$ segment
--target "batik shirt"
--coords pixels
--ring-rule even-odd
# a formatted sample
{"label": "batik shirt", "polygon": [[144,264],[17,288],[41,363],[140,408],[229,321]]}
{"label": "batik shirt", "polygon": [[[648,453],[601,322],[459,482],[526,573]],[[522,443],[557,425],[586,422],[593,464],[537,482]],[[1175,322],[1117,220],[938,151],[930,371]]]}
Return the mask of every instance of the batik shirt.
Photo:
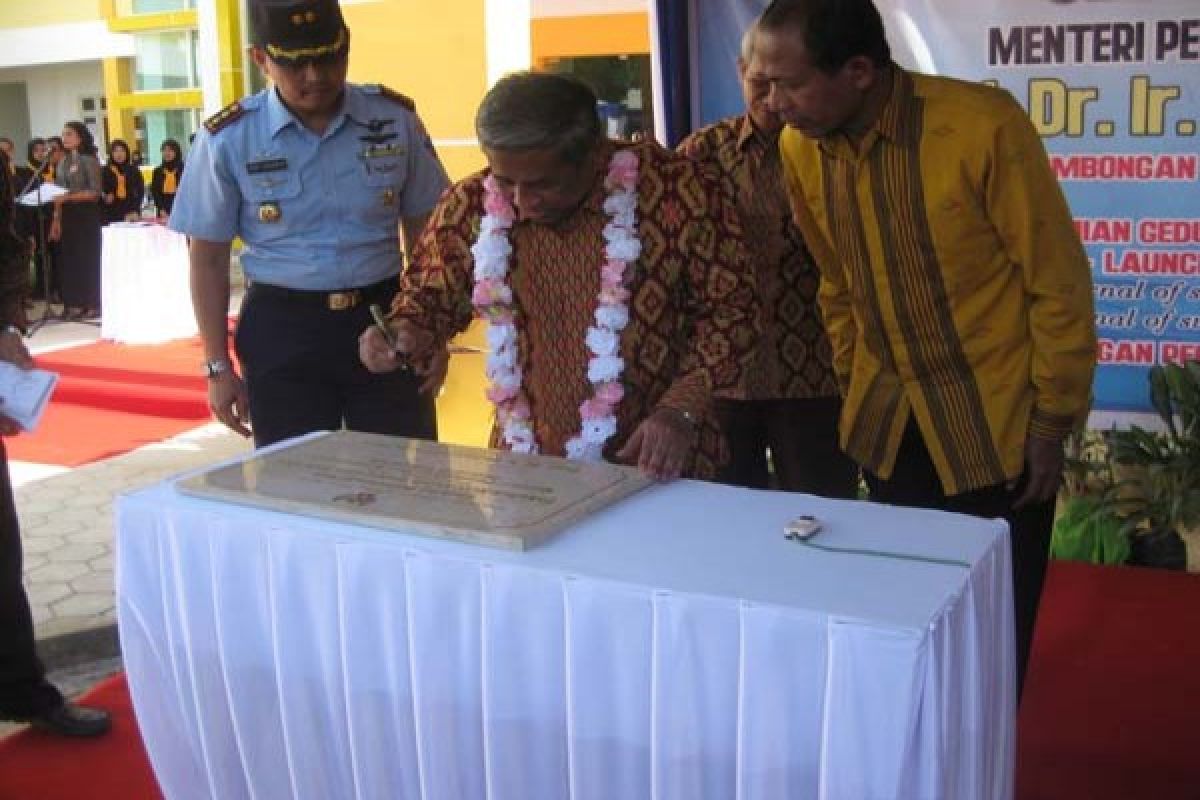
{"label": "batik shirt", "polygon": [[[509,279],[517,312],[520,365],[540,453],[563,455],[565,442],[580,431],[579,405],[591,395],[585,334],[592,322],[604,259],[605,173],[615,147],[630,147],[639,158],[637,220],[641,254],[627,272],[630,322],[621,334],[624,397],[617,408],[617,432],[604,449],[610,460],[641,422],[662,406],[685,411],[700,422],[698,443],[684,470],[691,477],[711,477],[724,457],[724,442],[708,411],[713,393],[740,385],[755,340],[757,299],[735,207],[714,173],[651,142],[629,145],[605,142],[593,184],[577,211],[554,227],[519,220],[512,225]],[[472,318],[473,258],[470,249],[477,238],[483,213],[485,170],[457,183],[442,197],[418,243],[392,309],[443,341],[467,327]],[[504,446],[495,428],[491,445]]]}
{"label": "batik shirt", "polygon": [[762,333],[745,386],[746,399],[837,397],[838,386],[832,370],[832,354],[817,304],[818,272],[793,221],[783,179],[777,136],[757,131],[747,114],[722,120],[689,135],[677,148],[690,158],[710,164],[732,182],[762,306],[761,321]]}

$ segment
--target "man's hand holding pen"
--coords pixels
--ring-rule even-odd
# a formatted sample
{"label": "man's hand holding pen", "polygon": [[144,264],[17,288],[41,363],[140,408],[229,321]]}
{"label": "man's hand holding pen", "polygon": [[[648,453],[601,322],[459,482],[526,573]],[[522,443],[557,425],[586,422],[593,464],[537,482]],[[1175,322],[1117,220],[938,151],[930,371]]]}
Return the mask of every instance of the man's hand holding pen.
{"label": "man's hand holding pen", "polygon": [[448,368],[449,353],[445,346],[437,347],[431,335],[404,319],[386,319],[378,306],[371,306],[371,313],[376,322],[364,331],[359,340],[359,353],[361,361],[373,373],[384,373],[399,369],[411,369],[422,380],[420,388],[421,393],[436,393],[444,382]]}

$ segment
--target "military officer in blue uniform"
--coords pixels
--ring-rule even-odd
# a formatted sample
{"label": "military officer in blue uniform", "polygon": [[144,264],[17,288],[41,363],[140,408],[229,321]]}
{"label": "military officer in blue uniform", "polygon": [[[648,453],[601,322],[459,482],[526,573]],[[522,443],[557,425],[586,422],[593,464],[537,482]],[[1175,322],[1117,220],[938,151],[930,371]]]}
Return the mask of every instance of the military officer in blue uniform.
{"label": "military officer in blue uniform", "polygon": [[[392,376],[369,373],[357,357],[357,336],[371,324],[370,305],[389,308],[403,264],[398,230],[413,244],[448,180],[410,100],[385,88],[346,82],[350,37],[336,0],[249,0],[254,60],[274,85],[213,115],[196,137],[168,224],[189,237],[193,303],[205,351],[211,409],[219,420],[262,446],[307,432],[338,428],[430,438],[437,436],[432,395],[445,363],[419,364]],[[248,285],[234,339],[241,375],[229,357],[227,324],[231,243],[236,236],[243,241],[241,261]]]}

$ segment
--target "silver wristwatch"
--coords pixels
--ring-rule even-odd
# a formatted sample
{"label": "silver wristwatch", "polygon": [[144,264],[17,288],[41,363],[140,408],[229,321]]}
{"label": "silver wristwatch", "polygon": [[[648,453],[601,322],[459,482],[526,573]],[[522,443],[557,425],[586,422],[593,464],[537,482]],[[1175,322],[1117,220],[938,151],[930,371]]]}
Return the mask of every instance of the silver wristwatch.
{"label": "silver wristwatch", "polygon": [[225,359],[217,359],[204,362],[204,368],[205,376],[210,379],[216,377],[221,374],[231,371],[232,366],[229,360]]}

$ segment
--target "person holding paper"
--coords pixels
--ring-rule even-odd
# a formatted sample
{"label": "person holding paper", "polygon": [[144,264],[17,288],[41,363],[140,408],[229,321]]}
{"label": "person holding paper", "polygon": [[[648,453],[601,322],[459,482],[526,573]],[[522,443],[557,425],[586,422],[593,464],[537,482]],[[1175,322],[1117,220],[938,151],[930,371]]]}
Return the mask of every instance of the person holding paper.
{"label": "person holding paper", "polygon": [[395,371],[403,358],[426,358],[471,322],[472,311],[489,321],[488,397],[497,408],[492,446],[518,451],[633,464],[655,478],[712,477],[726,458],[725,443],[711,411],[712,393],[739,386],[756,333],[757,296],[729,190],[705,168],[648,140],[634,144],[606,138],[591,89],[566,76],[530,72],[505,76],[487,93],[477,113],[475,126],[490,167],[461,181],[443,196],[420,239],[392,308],[393,347],[375,325],[360,337],[360,358],[374,372]]}
{"label": "person holding paper", "polygon": [[[45,679],[44,669],[37,655],[31,610],[22,582],[22,547],[6,452],[0,438],[0,719],[26,722],[52,733],[69,736],[90,737],[105,733],[111,726],[107,711],[66,702],[59,690]],[[24,369],[32,368],[32,360],[24,344],[22,332],[15,323],[22,298],[11,275],[27,270],[27,244],[12,229],[13,198],[10,183],[3,181],[0,186],[0,326],[0,360]],[[4,414],[3,399],[0,395],[0,436],[15,435],[18,426]],[[0,153],[0,169],[7,169],[7,159]]]}
{"label": "person holding paper", "polygon": [[1096,352],[1090,266],[1038,134],[1025,111],[1007,91],[986,85],[907,71],[893,62],[880,15],[872,0],[774,0],[759,20],[756,49],[769,90],[766,104],[788,124],[781,138],[781,152],[796,220],[821,269],[820,298],[845,399],[840,432],[843,449],[862,466],[873,501],[1007,519],[1011,530],[1017,648],[1017,686],[1022,684],[1047,563],[1056,494],[1064,466],[1063,438],[1087,416]]}
{"label": "person holding paper", "polygon": [[64,124],[63,137],[65,155],[56,168],[55,184],[69,191],[53,199],[54,212],[48,238],[59,243],[57,264],[65,316],[80,319],[98,315],[101,303],[102,197],[102,183],[101,170],[92,133],[81,121],[71,121]]}

